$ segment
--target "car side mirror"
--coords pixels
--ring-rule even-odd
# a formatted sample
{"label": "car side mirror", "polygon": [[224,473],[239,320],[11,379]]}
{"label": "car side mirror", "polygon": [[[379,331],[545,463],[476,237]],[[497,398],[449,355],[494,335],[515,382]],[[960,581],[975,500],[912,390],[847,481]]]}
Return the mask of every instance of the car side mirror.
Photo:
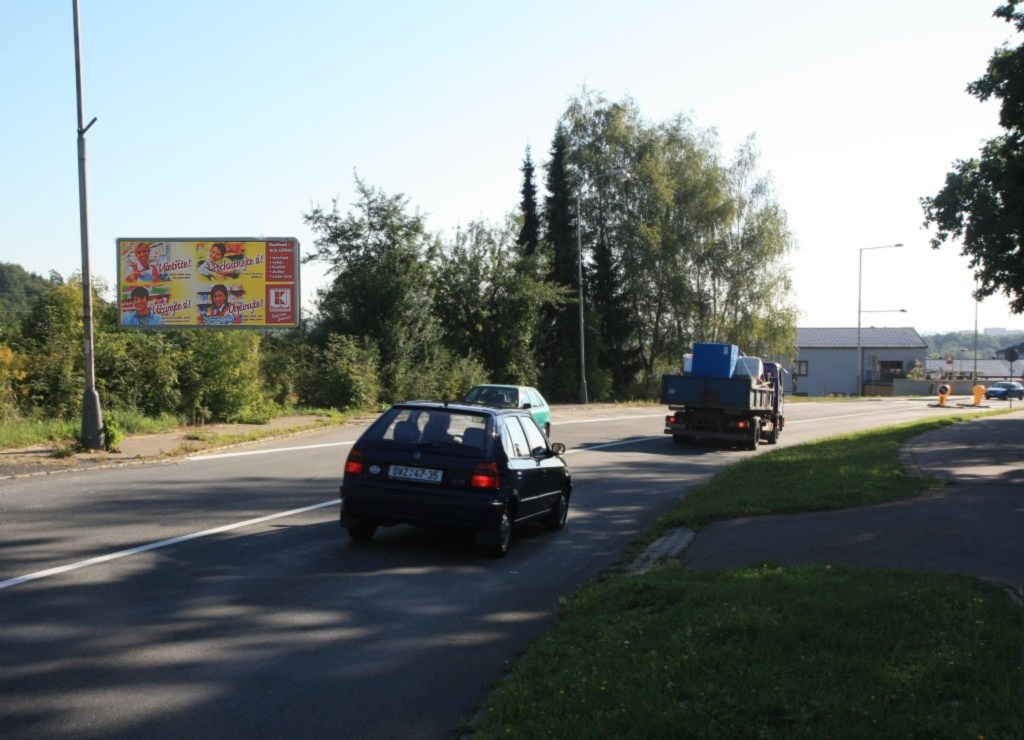
{"label": "car side mirror", "polygon": [[557,442],[553,442],[551,445],[551,450],[554,455],[561,455],[565,454],[566,450],[565,444]]}
{"label": "car side mirror", "polygon": [[532,408],[532,405],[528,402],[527,402],[523,404],[522,408],[524,409],[528,409]]}

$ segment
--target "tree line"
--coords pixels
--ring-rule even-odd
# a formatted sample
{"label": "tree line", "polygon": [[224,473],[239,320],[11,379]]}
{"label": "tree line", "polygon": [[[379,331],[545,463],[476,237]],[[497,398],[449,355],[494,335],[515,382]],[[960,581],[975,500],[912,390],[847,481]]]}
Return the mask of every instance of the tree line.
{"label": "tree line", "polygon": [[975,336],[974,332],[950,332],[926,336],[922,337],[928,345],[928,358],[933,359],[938,359],[950,357],[957,359],[965,358],[969,359],[974,357],[976,343],[977,353],[979,359],[993,359],[997,357],[997,353],[1009,347],[1024,344],[1024,333],[1012,332],[1002,335],[979,334]]}
{"label": "tree line", "polygon": [[[521,201],[501,222],[472,221],[446,236],[430,232],[426,220],[404,195],[387,193],[356,176],[356,199],[348,207],[315,205],[302,217],[315,238],[303,260],[326,263],[331,283],[319,291],[314,310],[296,329],[139,331],[117,328],[117,307],[94,282],[96,383],[104,409],[173,414],[191,422],[261,418],[279,407],[366,408],[408,398],[456,398],[474,383],[486,381],[536,385],[554,402],[575,401],[580,383],[580,340],[584,343],[590,400],[654,399],[661,373],[674,371],[695,341],[734,342],[750,355],[789,356],[793,351],[796,317],[786,263],[793,240],[768,178],[758,172],[758,156],[752,137],[727,161],[714,134],[679,115],[662,122],[647,121],[631,98],[614,102],[586,89],[571,99],[555,128],[546,160],[538,169],[528,146],[521,166]],[[5,419],[34,414],[72,418],[79,414],[83,387],[81,281],[52,274],[46,279],[6,264],[0,278],[15,283],[0,304],[0,413]]]}

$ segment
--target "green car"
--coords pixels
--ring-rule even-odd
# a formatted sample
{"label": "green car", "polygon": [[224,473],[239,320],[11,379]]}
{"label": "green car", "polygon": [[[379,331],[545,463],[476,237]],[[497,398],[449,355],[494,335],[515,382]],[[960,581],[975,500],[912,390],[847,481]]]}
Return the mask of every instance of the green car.
{"label": "green car", "polygon": [[515,408],[528,409],[536,422],[544,431],[545,435],[550,437],[550,408],[543,396],[534,387],[493,384],[474,385],[461,400],[465,403],[498,408]]}

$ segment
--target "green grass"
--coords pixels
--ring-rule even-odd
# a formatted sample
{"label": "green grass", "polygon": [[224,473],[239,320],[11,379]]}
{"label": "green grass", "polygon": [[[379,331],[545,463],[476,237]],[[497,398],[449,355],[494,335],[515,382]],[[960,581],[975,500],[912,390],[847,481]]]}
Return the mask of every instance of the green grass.
{"label": "green grass", "polygon": [[[52,443],[63,443],[72,447],[79,436],[81,429],[81,421],[30,418],[11,420],[0,426],[0,449],[14,449]],[[180,420],[173,416],[148,417],[136,412],[110,412],[103,415],[105,423],[115,425],[122,434],[150,434],[173,430],[181,424]]]}
{"label": "green grass", "polygon": [[980,416],[1007,413],[1006,411],[960,414],[916,421],[779,449],[757,456],[747,458],[726,468],[707,484],[691,492],[675,509],[660,517],[650,534],[656,537],[669,529],[682,526],[697,530],[713,521],[752,515],[832,510],[879,503],[912,497],[927,489],[942,486],[942,482],[905,475],[897,455],[902,444],[926,432]]}
{"label": "green grass", "polygon": [[763,567],[715,573],[688,573],[672,566],[637,577],[616,577],[588,587],[566,604],[562,618],[528,652],[490,696],[471,728],[474,738],[764,738],[1019,737],[1020,727],[1020,611],[999,588],[964,577],[821,566],[789,568]]}
{"label": "green grass", "polygon": [[[503,737],[614,738],[696,737],[777,738],[951,737],[1020,738],[1021,729],[1021,607],[1000,588],[965,576],[820,565],[782,568],[771,565],[725,571],[689,572],[676,560],[638,577],[610,571],[567,601],[554,627],[531,647],[489,697],[467,730],[476,739]],[[697,528],[713,521],[744,515],[841,508],[909,497],[936,483],[903,475],[896,456],[901,443],[921,433],[977,415],[967,414],[906,424],[773,451],[731,466],[661,518],[643,541],[678,525]]]}
{"label": "green grass", "polygon": [[25,420],[8,421],[0,425],[0,449],[9,449],[29,447],[35,445],[56,442],[69,441],[77,438],[81,426],[80,422],[75,422],[58,420],[29,419]]}

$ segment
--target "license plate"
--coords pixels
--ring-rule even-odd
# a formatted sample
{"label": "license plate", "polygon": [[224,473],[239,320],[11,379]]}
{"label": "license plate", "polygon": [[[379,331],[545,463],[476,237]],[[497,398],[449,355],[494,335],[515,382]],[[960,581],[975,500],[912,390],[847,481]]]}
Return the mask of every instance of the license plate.
{"label": "license plate", "polygon": [[442,479],[442,470],[414,467],[392,465],[389,469],[389,477],[395,479],[409,480],[432,483],[441,483]]}

